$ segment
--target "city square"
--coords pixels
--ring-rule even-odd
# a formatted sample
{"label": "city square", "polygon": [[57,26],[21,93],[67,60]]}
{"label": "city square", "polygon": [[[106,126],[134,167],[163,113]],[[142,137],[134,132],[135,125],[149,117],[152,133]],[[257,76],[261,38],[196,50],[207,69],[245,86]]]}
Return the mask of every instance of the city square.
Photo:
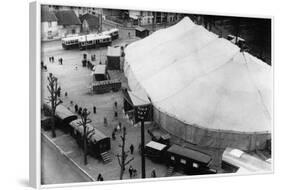
{"label": "city square", "polygon": [[[42,167],[41,178],[42,184],[50,184],[95,181],[105,181],[125,179],[135,179],[161,177],[174,177],[190,175],[234,173],[239,169],[231,169],[223,166],[223,155],[227,153],[225,144],[229,143],[216,136],[217,140],[210,146],[204,145],[189,134],[180,134],[182,129],[174,130],[161,126],[161,117],[157,123],[155,111],[145,119],[138,115],[140,108],[151,109],[155,102],[147,96],[145,101],[141,92],[130,90],[134,84],[133,78],[127,71],[129,67],[125,62],[127,54],[131,53],[131,57],[135,56],[135,61],[141,60],[144,55],[152,60],[151,64],[155,64],[158,58],[151,58],[149,52],[140,55],[139,59],[134,55],[135,51],[126,47],[134,47],[135,44],[143,42],[153,34],[157,40],[157,33],[160,37],[161,32],[171,30],[182,23],[191,21],[199,23],[204,17],[182,14],[156,13],[142,12],[141,16],[134,12],[128,12],[130,19],[126,19],[128,16],[126,12],[121,12],[119,17],[115,16],[118,10],[108,11],[97,9],[91,9],[92,13],[88,13],[90,8],[84,10],[86,16],[79,17],[81,21],[77,28],[73,27],[74,23],[69,28],[65,27],[66,23],[62,24],[65,28],[59,28],[57,33],[47,31],[46,35],[42,33],[41,51],[42,109],[46,103],[50,103],[49,78],[55,77],[60,96],[54,95],[62,102],[57,106],[62,106],[79,118],[83,119],[84,109],[90,124],[94,127],[94,134],[98,131],[110,140],[110,149],[97,156],[87,154],[85,163],[84,143],[74,138],[78,130],[71,129],[64,131],[65,126],[56,126],[54,138],[53,130],[42,128],[41,132],[42,144]],[[206,167],[199,167],[197,162],[192,163],[194,168],[201,169],[189,171],[178,166],[173,166],[165,160],[161,162],[151,158],[148,153],[144,153],[143,146],[157,141],[158,145],[180,147],[179,151],[188,150],[193,160],[197,155],[198,161],[206,156]],[[268,147],[271,140],[269,133],[261,138],[262,143],[268,143],[260,149],[259,138],[254,131],[256,136],[250,137],[253,143],[249,143],[249,149],[245,158],[249,159],[245,165],[256,162],[257,166],[267,171],[270,165],[271,152]],[[90,48],[88,43],[92,37],[112,29],[118,29],[118,38],[111,41],[110,47],[95,46]],[[205,18],[205,22],[201,21],[202,25],[222,38],[228,38],[229,29],[220,27],[224,21],[215,21]],[[93,89],[93,84],[104,85],[99,81],[117,81],[122,85],[116,89],[98,92]],[[85,35],[85,47],[80,46],[68,49],[63,47],[62,40],[73,39]],[[120,48],[119,60],[116,69],[110,69],[109,48]],[[255,43],[251,49],[261,55],[261,59],[270,65],[270,50],[257,51],[258,47]],[[46,22],[50,23],[54,15],[47,13],[53,9],[59,12],[61,7],[49,6],[46,15]],[[105,66],[104,80],[98,79],[96,72],[101,66]],[[238,36],[234,41],[242,50],[249,49],[250,44],[244,45],[244,39],[240,40],[242,45],[240,47]],[[69,9],[62,8],[61,14],[56,14],[58,18],[62,18],[69,14]],[[87,18],[93,19],[91,15],[96,15],[96,26],[91,27]],[[127,110],[126,103],[133,104],[133,113]],[[83,8],[73,8],[72,12],[77,11],[79,15]],[[225,135],[222,128],[216,135]],[[120,160],[125,159],[123,164],[124,172],[121,168]],[[164,48],[163,52],[159,50],[164,56],[169,53]],[[234,142],[237,147],[243,147],[242,143]],[[181,159],[179,164],[186,164],[187,160]],[[231,152],[242,155],[242,150]],[[125,133],[126,138],[122,147],[122,139]],[[145,66],[138,66],[139,70],[145,69]],[[130,168],[134,168],[134,175],[130,172]],[[43,110],[42,115],[50,117]],[[157,87],[153,88],[157,91],[163,90]],[[142,127],[144,127],[144,136],[142,136]],[[82,113],[76,110],[81,107]],[[160,140],[154,137],[159,134]],[[125,99],[128,94],[130,100]],[[83,131],[81,137],[84,142]],[[161,81],[168,80],[163,77]],[[211,27],[216,22],[218,25]],[[231,47],[228,42],[223,42]],[[88,23],[84,24],[84,18]],[[57,113],[55,117],[61,117]],[[173,48],[167,49],[172,52]],[[185,73],[192,75],[189,71]],[[176,55],[181,59],[180,55]]]}

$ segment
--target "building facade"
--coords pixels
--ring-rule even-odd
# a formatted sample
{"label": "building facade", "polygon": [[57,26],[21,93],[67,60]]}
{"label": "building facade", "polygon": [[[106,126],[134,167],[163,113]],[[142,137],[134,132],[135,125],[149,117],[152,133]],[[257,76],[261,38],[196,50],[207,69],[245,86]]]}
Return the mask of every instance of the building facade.
{"label": "building facade", "polygon": [[79,19],[73,10],[58,10],[60,11],[56,11],[55,14],[58,20],[58,25],[59,33],[60,37],[65,37],[69,35],[79,34],[81,29],[81,25],[82,25]]}
{"label": "building facade", "polygon": [[51,40],[59,38],[58,24],[58,20],[55,15],[54,12],[50,11],[49,11],[48,7],[44,7],[44,5],[41,10],[41,38],[44,42],[45,41]]}

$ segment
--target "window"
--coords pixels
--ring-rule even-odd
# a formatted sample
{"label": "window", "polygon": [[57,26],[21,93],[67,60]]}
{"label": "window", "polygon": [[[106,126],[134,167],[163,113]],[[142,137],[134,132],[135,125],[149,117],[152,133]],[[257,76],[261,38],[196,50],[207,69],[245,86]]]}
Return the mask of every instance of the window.
{"label": "window", "polygon": [[184,159],[180,159],[180,163],[185,164],[186,164],[186,160]]}
{"label": "window", "polygon": [[51,28],[52,26],[52,22],[48,22],[48,27]]}
{"label": "window", "polygon": [[199,168],[199,165],[197,163],[193,163],[192,167],[193,166],[195,168]]}

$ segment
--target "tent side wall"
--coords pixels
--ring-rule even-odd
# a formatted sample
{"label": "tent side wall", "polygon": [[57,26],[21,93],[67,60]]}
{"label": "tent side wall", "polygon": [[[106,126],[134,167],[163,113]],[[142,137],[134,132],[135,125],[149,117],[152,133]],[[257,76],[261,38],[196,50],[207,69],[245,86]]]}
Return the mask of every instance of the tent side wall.
{"label": "tent side wall", "polygon": [[197,126],[189,125],[161,111],[157,108],[153,106],[153,119],[158,125],[169,133],[182,139],[193,144],[196,144],[202,146],[224,149],[222,148],[231,147],[241,149],[247,151],[258,149],[262,149],[266,147],[267,140],[271,139],[271,133],[247,133],[231,132],[219,130],[213,130],[201,128]]}
{"label": "tent side wall", "polygon": [[[217,130],[213,130],[192,125],[189,125],[180,120],[177,119],[171,115],[169,115],[155,106],[152,101],[153,109],[153,121],[157,123],[160,127],[169,133],[182,139],[188,142],[202,146],[224,149],[222,148],[230,147],[237,148],[242,150],[249,151],[257,149],[261,149],[265,148],[267,144],[267,140],[271,139],[271,134],[266,132],[262,133],[247,133]],[[125,61],[125,74],[128,79],[129,86],[135,88],[131,90],[143,89],[133,73],[132,69]]]}

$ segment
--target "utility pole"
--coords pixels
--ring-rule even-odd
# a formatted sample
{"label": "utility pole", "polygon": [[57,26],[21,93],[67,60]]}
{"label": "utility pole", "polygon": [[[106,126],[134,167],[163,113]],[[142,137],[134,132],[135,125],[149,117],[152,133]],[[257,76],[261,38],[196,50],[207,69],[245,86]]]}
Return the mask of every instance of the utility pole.
{"label": "utility pole", "polygon": [[141,121],[141,158],[142,164],[141,162],[142,170],[142,178],[146,178],[145,161],[145,152],[144,145],[145,141],[144,126],[144,121],[147,110],[147,107],[140,107],[136,108],[138,109],[138,117]]}

